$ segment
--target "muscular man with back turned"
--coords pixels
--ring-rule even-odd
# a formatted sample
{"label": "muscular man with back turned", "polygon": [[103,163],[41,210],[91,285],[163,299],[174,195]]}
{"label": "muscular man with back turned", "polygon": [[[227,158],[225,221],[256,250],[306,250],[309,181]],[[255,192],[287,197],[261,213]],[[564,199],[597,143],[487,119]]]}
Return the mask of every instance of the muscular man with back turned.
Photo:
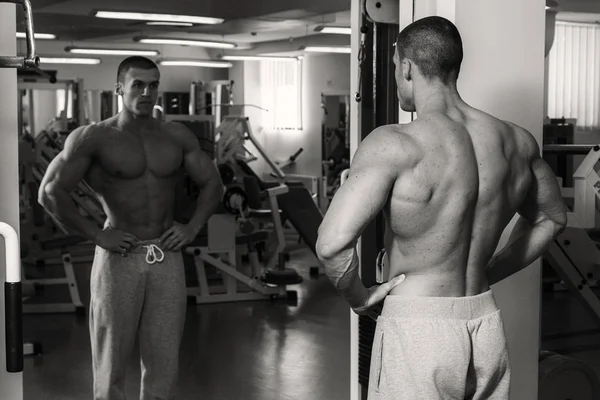
{"label": "muscular man with back turned", "polygon": [[[97,245],[91,275],[90,329],[94,377],[93,398],[97,400],[125,400],[125,374],[135,341],[139,339],[142,373],[141,400],[171,399],[174,394],[178,369],[179,349],[185,320],[186,290],[184,269],[180,249],[195,237],[215,210],[222,196],[222,186],[218,172],[211,159],[201,150],[198,139],[182,124],[163,122],[152,118],[152,111],[157,98],[160,72],[152,61],[142,57],[130,57],[122,62],[118,68],[116,91],[123,98],[123,110],[117,115],[97,124],[78,128],[69,135],[62,151],[51,163],[42,182],[39,195],[40,203],[64,225]],[[186,226],[174,221],[175,187],[181,167],[202,188],[194,215]],[[108,216],[103,230],[80,215],[69,195],[83,178],[95,192]]]}
{"label": "muscular man with back turned", "polygon": [[[463,54],[460,34],[451,21],[438,17],[428,17],[415,22],[399,33],[394,56],[399,99],[403,110],[417,113],[418,119],[406,125],[390,125],[377,128],[360,144],[351,166],[349,177],[336,194],[319,230],[318,253],[332,282],[358,314],[372,315],[377,304],[384,300],[374,339],[369,384],[369,399],[402,400],[467,399],[509,399],[510,368],[502,319],[489,286],[524,268],[539,257],[566,225],[566,213],[555,176],[541,157],[536,140],[525,129],[493,117],[469,106],[460,97],[456,85]],[[390,279],[387,283],[368,289],[360,282],[355,244],[362,231],[382,209],[391,235],[385,246],[389,257]],[[516,213],[520,214],[518,221],[505,248],[494,256],[501,234]]]}

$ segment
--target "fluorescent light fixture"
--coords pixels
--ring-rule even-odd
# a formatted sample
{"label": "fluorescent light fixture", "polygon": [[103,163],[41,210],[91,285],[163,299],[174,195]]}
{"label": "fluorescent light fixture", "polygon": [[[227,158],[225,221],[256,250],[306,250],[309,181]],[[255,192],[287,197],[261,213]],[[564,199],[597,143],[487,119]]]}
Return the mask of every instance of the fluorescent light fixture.
{"label": "fluorescent light fixture", "polygon": [[192,27],[194,23],[186,22],[178,22],[158,21],[150,21],[145,23],[147,24],[145,25],[152,26],[173,26],[188,27]]}
{"label": "fluorescent light fixture", "polygon": [[313,46],[309,46],[304,48],[304,51],[308,52],[329,53],[341,53],[350,54],[351,52],[351,48],[349,47],[325,47]]}
{"label": "fluorescent light fixture", "polygon": [[105,55],[122,55],[120,56],[128,55],[151,56],[156,56],[160,53],[155,50],[147,50],[125,49],[117,49],[95,48],[66,47],[65,51],[76,54],[82,54]]}
{"label": "fluorescent light fixture", "polygon": [[216,61],[206,60],[171,60],[163,61],[158,62],[163,66],[187,66],[198,67],[221,68],[231,68],[233,65],[229,62]]}
{"label": "fluorescent light fixture", "polygon": [[[47,39],[49,40],[56,39],[56,35],[47,33],[34,33],[34,39]],[[24,32],[16,32],[16,37],[20,39],[25,39],[26,37],[26,33]]]}
{"label": "fluorescent light fixture", "polygon": [[220,18],[215,18],[196,16],[184,15],[162,14],[145,13],[135,12],[98,11],[93,14],[99,18],[117,19],[134,20],[149,21],[172,22],[185,22],[199,24],[218,24],[223,23],[224,19]]}
{"label": "fluorescent light fixture", "polygon": [[152,44],[166,44],[175,45],[194,46],[212,48],[216,48],[231,49],[236,47],[236,45],[232,43],[209,41],[187,39],[167,38],[160,38],[138,37],[134,37],[134,41],[141,43]]}
{"label": "fluorescent light fixture", "polygon": [[225,55],[221,57],[222,60],[235,61],[256,61],[265,60],[288,61],[298,61],[299,57],[271,56],[263,56],[257,55],[253,56],[249,55]]}
{"label": "fluorescent light fixture", "polygon": [[91,58],[70,58],[48,57],[40,57],[40,64],[67,64],[90,65],[97,65],[101,63],[101,59]]}
{"label": "fluorescent light fixture", "polygon": [[346,27],[326,26],[316,26],[315,31],[325,34],[344,34],[349,35],[353,32],[352,31],[350,27]]}

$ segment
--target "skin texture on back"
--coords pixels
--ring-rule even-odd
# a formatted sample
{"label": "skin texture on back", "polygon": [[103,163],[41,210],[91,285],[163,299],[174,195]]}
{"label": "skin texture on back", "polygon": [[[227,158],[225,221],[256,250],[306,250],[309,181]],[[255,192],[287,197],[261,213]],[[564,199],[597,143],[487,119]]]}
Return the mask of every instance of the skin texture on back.
{"label": "skin texture on back", "polygon": [[[556,179],[550,168],[541,158],[538,144],[531,134],[517,125],[501,120],[474,108],[463,101],[457,90],[458,63],[443,78],[425,77],[414,60],[400,56],[396,47],[394,59],[398,98],[403,111],[417,112],[417,119],[409,124],[381,126],[370,133],[360,144],[351,164],[348,178],[336,193],[319,229],[317,253],[330,279],[357,313],[371,315],[374,307],[388,295],[451,297],[473,296],[489,290],[489,286],[526,267],[541,255],[566,224],[565,208]],[[367,225],[382,210],[389,228],[384,238],[391,272],[385,283],[366,289],[362,283],[358,271],[357,241]],[[495,254],[501,235],[516,213],[519,217],[506,246]],[[448,36],[444,33],[431,42],[437,47]],[[419,48],[425,51],[430,39],[425,37]],[[461,58],[454,57],[453,62],[460,63]],[[429,55],[436,57],[437,49]]]}
{"label": "skin texture on back", "polygon": [[390,262],[390,278],[405,273],[406,281],[394,289],[390,294],[446,296],[466,296],[478,294],[488,289],[485,270],[505,227],[517,211],[528,191],[531,175],[528,167],[534,155],[529,134],[472,108],[462,107],[428,115],[400,128],[415,149],[415,159],[411,167],[400,170],[383,211],[392,234],[386,245]]}

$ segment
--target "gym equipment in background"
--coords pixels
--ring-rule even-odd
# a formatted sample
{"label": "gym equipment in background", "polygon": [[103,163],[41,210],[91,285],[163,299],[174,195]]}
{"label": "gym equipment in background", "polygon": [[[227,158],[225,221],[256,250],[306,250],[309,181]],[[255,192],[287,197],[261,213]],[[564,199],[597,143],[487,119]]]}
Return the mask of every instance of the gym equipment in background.
{"label": "gym equipment in background", "polygon": [[[228,213],[216,213],[209,220],[206,235],[201,235],[184,250],[193,257],[198,286],[188,288],[188,296],[194,297],[196,304],[271,299],[282,299],[293,302],[297,302],[297,292],[288,290],[286,286],[303,282],[294,272],[290,273],[284,266],[285,261],[281,256],[284,244],[282,236],[276,234],[276,247],[265,264],[260,263],[258,255],[259,244],[268,240],[270,236],[268,231],[255,229],[252,223],[252,206],[256,206],[256,195],[257,187],[250,182],[246,182],[245,189],[235,186],[228,188],[224,195],[224,207]],[[281,226],[278,210],[278,195],[287,190],[284,184],[266,190],[264,194],[268,199],[275,226]],[[242,264],[236,250],[239,245],[245,247],[250,264],[250,273],[241,272]],[[208,277],[207,266],[216,268],[224,284],[210,284]],[[236,216],[244,219],[239,225],[240,231],[236,233]],[[275,232],[282,232],[279,227]]]}
{"label": "gym equipment in background", "polygon": [[552,352],[542,351],[539,358],[538,399],[547,400],[560,400],[569,399],[594,400],[600,398],[600,383],[595,372],[589,365],[582,361]]}
{"label": "gym equipment in background", "polygon": [[582,228],[590,230],[596,227],[596,215],[600,207],[600,177],[596,171],[595,167],[600,159],[600,145],[574,144],[551,144],[543,146],[544,158],[551,154],[566,158],[563,162],[572,168],[573,164],[572,157],[566,156],[585,155],[585,157],[575,172],[569,180],[560,177],[562,196],[572,201],[572,210],[577,216]]}

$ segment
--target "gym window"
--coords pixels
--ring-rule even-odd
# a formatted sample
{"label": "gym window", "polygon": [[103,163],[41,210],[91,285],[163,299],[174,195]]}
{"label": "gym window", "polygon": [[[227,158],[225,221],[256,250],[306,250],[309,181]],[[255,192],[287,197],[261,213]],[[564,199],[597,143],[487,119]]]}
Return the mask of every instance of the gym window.
{"label": "gym window", "polygon": [[548,57],[549,68],[548,73],[548,116],[552,118],[576,118],[578,129],[591,129],[600,128],[600,26],[596,24],[574,23],[557,21],[556,23],[554,43]]}
{"label": "gym window", "polygon": [[261,107],[266,108],[269,112],[261,112],[262,127],[265,131],[298,130],[302,130],[302,61],[292,61],[262,60],[259,67],[260,71]]}

